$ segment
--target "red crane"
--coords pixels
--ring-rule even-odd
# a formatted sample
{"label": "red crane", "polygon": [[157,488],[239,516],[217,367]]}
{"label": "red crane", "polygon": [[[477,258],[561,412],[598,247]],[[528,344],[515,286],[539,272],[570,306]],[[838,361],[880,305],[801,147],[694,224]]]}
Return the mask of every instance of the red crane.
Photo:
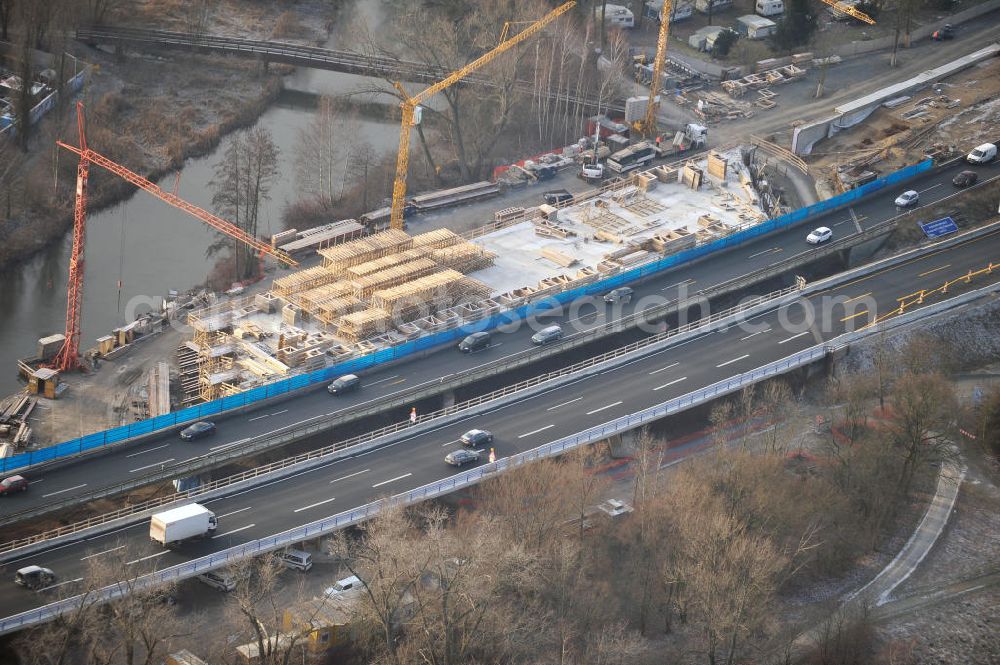
{"label": "red crane", "polygon": [[68,371],[79,367],[79,345],[81,329],[82,301],[84,278],[84,254],[86,231],[87,183],[90,163],[94,163],[173,206],[187,212],[215,229],[283,262],[292,267],[299,265],[289,255],[250,235],[235,225],[162,189],[150,181],[87,147],[84,126],[83,102],[77,102],[77,115],[79,138],[79,148],[57,140],[58,145],[78,155],[81,159],[78,165],[74,215],[73,242],[69,271],[65,333],[65,342],[53,362],[53,367],[62,371]]}

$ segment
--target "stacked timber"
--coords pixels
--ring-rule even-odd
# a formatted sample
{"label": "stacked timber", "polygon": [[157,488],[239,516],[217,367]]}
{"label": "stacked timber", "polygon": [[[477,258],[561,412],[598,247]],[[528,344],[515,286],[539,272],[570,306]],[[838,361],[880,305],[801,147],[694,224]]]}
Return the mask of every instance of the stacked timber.
{"label": "stacked timber", "polygon": [[391,326],[391,316],[381,309],[367,309],[342,316],[338,322],[338,336],[352,342],[357,342],[378,333],[387,331]]}
{"label": "stacked timber", "polygon": [[467,273],[486,268],[494,265],[495,254],[478,245],[468,242],[463,242],[451,246],[434,249],[430,251],[430,258],[443,268],[455,270],[463,273]]}
{"label": "stacked timber", "polygon": [[345,281],[337,281],[294,295],[291,299],[295,301],[302,309],[312,312],[321,304],[328,301],[342,298],[351,293],[351,287],[349,282]]}
{"label": "stacked timber", "polygon": [[347,268],[410,249],[413,243],[413,239],[403,231],[396,229],[391,229],[380,233],[339,245],[320,250],[319,254],[323,257],[323,267],[339,275],[343,273]]}
{"label": "stacked timber", "polygon": [[348,279],[354,279],[378,272],[394,266],[410,262],[417,259],[424,258],[425,254],[422,250],[416,249],[411,249],[405,251],[392,254],[370,261],[350,267],[346,270]]}
{"label": "stacked timber", "polygon": [[317,320],[332,327],[338,326],[337,320],[343,316],[364,309],[365,305],[362,301],[350,295],[344,297],[331,300],[325,301],[317,305],[313,313]]}
{"label": "stacked timber", "polygon": [[368,299],[377,291],[388,289],[405,283],[413,281],[439,270],[438,265],[432,260],[425,258],[415,260],[351,280],[350,284],[354,298]]}
{"label": "stacked timber", "polygon": [[462,237],[447,229],[437,229],[413,237],[413,245],[414,249],[420,249],[428,251],[452,246],[464,242]]}
{"label": "stacked timber", "polygon": [[491,292],[490,288],[477,280],[466,277],[456,270],[444,270],[419,279],[388,289],[376,291],[371,298],[372,306],[385,312],[391,312],[401,320],[406,320],[450,305],[463,298],[486,298]]}
{"label": "stacked timber", "polygon": [[296,272],[274,280],[272,284],[271,292],[277,295],[286,297],[290,295],[331,283],[337,280],[337,274],[321,266],[317,266]]}

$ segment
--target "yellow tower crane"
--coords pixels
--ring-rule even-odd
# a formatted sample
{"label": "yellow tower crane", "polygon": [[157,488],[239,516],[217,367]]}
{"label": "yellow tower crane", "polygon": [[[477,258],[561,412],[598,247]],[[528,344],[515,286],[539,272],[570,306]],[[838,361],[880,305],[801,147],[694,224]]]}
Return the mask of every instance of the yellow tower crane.
{"label": "yellow tower crane", "polygon": [[854,8],[854,6],[840,0],[821,0],[838,11],[849,15],[854,18],[871,25],[875,25],[875,20],[863,12]]}
{"label": "yellow tower crane", "polygon": [[672,9],[672,0],[664,0],[660,16],[661,22],[657,40],[657,48],[654,60],[652,77],[645,116],[640,126],[641,132],[647,136],[653,135],[657,131],[656,116],[656,99],[659,92],[663,68],[665,63],[669,32],[670,20]]}
{"label": "yellow tower crane", "polygon": [[395,178],[393,190],[390,225],[393,229],[403,229],[403,213],[409,157],[409,137],[418,106],[437,93],[447,88],[492,61],[498,56],[531,37],[557,18],[571,10],[577,3],[573,0],[561,5],[516,35],[504,41],[509,29],[509,24],[504,26],[501,42],[497,47],[414,96],[410,98],[399,82],[393,84],[404,98],[400,105],[402,112],[402,117]]}

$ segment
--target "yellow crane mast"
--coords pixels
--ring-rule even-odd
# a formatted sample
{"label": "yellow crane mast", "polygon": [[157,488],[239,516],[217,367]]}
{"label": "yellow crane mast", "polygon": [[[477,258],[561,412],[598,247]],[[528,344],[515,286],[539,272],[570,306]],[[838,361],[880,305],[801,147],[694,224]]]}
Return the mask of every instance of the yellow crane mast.
{"label": "yellow crane mast", "polygon": [[657,131],[656,116],[656,98],[659,92],[663,68],[665,62],[668,45],[669,28],[672,9],[672,0],[664,0],[660,16],[661,22],[657,40],[657,48],[653,65],[653,70],[646,112],[640,128],[643,134],[647,136],[652,135]]}
{"label": "yellow crane mast", "polygon": [[576,4],[575,0],[571,0],[556,8],[515,36],[503,41],[508,32],[509,24],[504,26],[501,42],[497,47],[414,96],[409,97],[399,82],[393,84],[404,98],[400,105],[402,112],[401,126],[395,178],[393,190],[390,225],[393,229],[403,229],[403,211],[406,192],[406,179],[408,170],[409,150],[409,138],[417,108],[421,103],[492,61],[498,56],[531,37],[557,18],[571,10]]}
{"label": "yellow crane mast", "polygon": [[863,12],[856,9],[851,5],[841,1],[842,0],[821,0],[838,11],[849,15],[870,25],[874,25],[876,21]]}

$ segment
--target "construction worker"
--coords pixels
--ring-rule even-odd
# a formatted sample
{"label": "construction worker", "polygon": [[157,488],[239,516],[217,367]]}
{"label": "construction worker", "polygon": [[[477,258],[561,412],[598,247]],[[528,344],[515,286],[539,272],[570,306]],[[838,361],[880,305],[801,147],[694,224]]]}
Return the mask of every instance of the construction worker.
{"label": "construction worker", "polygon": [[411,425],[416,424],[417,420],[417,413],[415,407],[412,407],[411,410],[409,418]]}

